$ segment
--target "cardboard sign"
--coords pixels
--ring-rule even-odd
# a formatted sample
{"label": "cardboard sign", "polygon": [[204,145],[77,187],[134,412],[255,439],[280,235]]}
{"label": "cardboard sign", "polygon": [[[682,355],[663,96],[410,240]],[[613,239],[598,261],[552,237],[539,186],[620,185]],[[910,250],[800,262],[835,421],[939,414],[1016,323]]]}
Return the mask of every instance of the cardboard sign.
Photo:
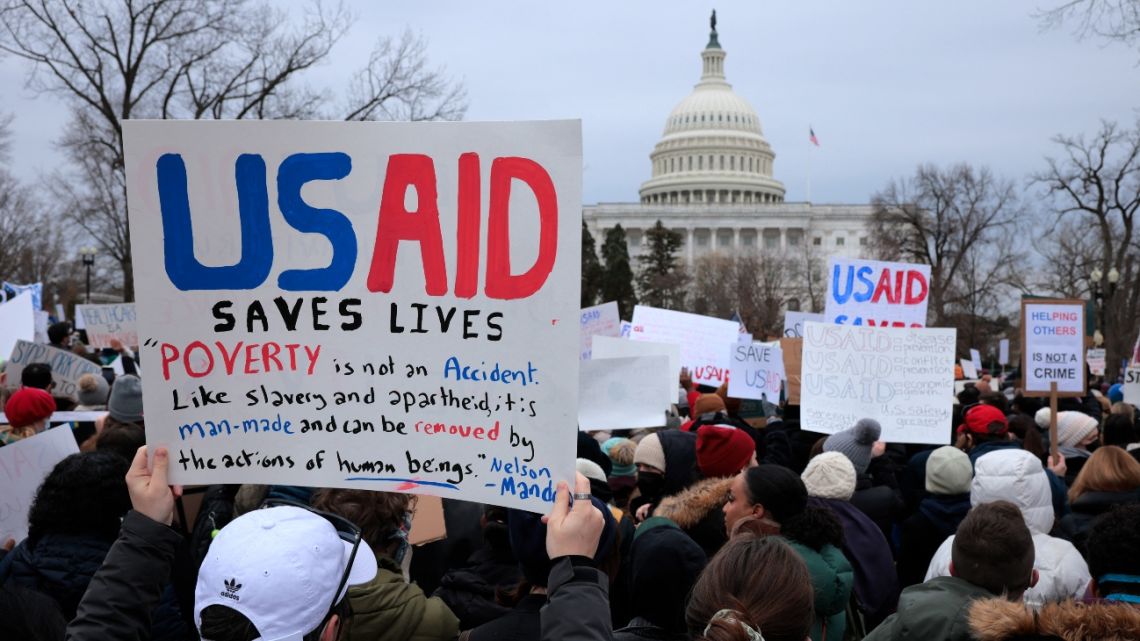
{"label": "cardboard sign", "polygon": [[1094,375],[1103,376],[1107,367],[1106,358],[1106,350],[1102,348],[1093,348],[1086,351],[1086,358],[1090,373]]}
{"label": "cardboard sign", "polygon": [[784,360],[785,378],[784,386],[787,405],[801,405],[802,360],[803,338],[784,338],[779,341]]}
{"label": "cardboard sign", "polygon": [[1123,397],[1124,401],[1135,406],[1140,404],[1140,368],[1133,367],[1125,370],[1125,375],[1123,387]]}
{"label": "cardboard sign", "polygon": [[681,366],[689,369],[694,383],[716,387],[725,381],[729,364],[727,347],[737,343],[740,325],[734,321],[638,305],[634,309],[631,334],[633,340],[676,344],[680,346]]}
{"label": "cardboard sign", "polygon": [[33,298],[31,292],[24,292],[5,303],[0,304],[0,361],[7,360],[10,356],[18,340],[33,341],[35,334],[35,317],[32,302]]}
{"label": "cardboard sign", "polygon": [[787,311],[785,314],[783,338],[802,338],[803,334],[803,324],[806,322],[825,322],[825,314]]}
{"label": "cardboard sign", "polygon": [[444,510],[441,498],[429,495],[417,496],[411,526],[408,535],[408,540],[410,544],[417,546],[446,538],[446,526]]}
{"label": "cardboard sign", "polygon": [[801,424],[804,430],[831,434],[847,429],[863,418],[875,418],[882,426],[882,440],[894,443],[946,444],[950,441],[954,387],[952,364],[955,350],[956,329],[879,328],[807,323],[805,328],[801,398]]}
{"label": "cardboard sign", "polygon": [[930,267],[925,265],[832,257],[829,261],[829,282],[826,297],[825,322],[861,326],[925,327],[929,295]]}
{"label": "cardboard sign", "polygon": [[44,480],[56,465],[66,457],[79,451],[71,429],[66,427],[51,429],[26,439],[20,440],[0,448],[0,484],[4,489],[0,494],[0,542],[10,539],[20,542],[28,536],[28,513],[37,491]]}
{"label": "cardboard sign", "polygon": [[959,363],[963,371],[964,378],[968,380],[976,380],[980,378],[979,373],[973,362],[969,359],[959,359]]}
{"label": "cardboard sign", "polygon": [[1021,311],[1022,343],[1022,387],[1026,396],[1049,396],[1051,383],[1056,383],[1058,396],[1083,396],[1086,392],[1085,367],[1084,319],[1085,307],[1084,302],[1079,300],[1023,299]]}
{"label": "cardboard sign", "polygon": [[138,346],[136,307],[134,303],[119,303],[102,305],[76,305],[76,316],[83,319],[83,325],[87,333],[89,344],[95,347],[111,347],[111,340],[118,340],[125,346]]}
{"label": "cardboard sign", "polygon": [[134,263],[141,358],[148,370],[144,392],[148,445],[170,447],[172,484],[253,483],[355,488],[428,494],[546,513],[558,481],[574,479],[574,426],[577,419],[581,216],[581,127],[577,121],[494,123],[420,123],[247,121],[136,121],[124,123],[128,207]]}
{"label": "cardboard sign", "polygon": [[31,363],[46,363],[51,366],[53,380],[55,387],[52,393],[57,396],[75,396],[78,390],[78,379],[85,374],[101,375],[103,368],[70,352],[45,345],[18,339],[6,367],[7,379],[6,385],[9,389],[19,388],[22,372],[25,366]]}
{"label": "cardboard sign", "polygon": [[580,354],[581,361],[591,359],[592,337],[598,335],[616,337],[621,332],[618,307],[616,302],[611,301],[600,305],[581,309],[579,329],[581,339]]}
{"label": "cardboard sign", "polygon": [[1008,365],[1010,361],[1009,354],[1009,348],[1010,344],[1009,339],[1001,339],[999,342],[999,364],[1003,365]]}
{"label": "cardboard sign", "polygon": [[971,362],[977,372],[980,373],[983,369],[981,358],[979,350],[971,348],[970,350]]}
{"label": "cardboard sign", "polygon": [[728,390],[728,397],[746,399],[761,400],[766,397],[769,401],[778,400],[785,375],[784,366],[784,358],[779,342],[765,343],[735,344],[730,350],[731,363]]}
{"label": "cardboard sign", "polygon": [[661,355],[653,356],[596,359],[581,362],[579,373],[580,381],[578,423],[580,430],[590,431],[660,427],[665,424],[665,414],[669,407],[668,403],[662,403],[661,392],[663,387],[677,389],[676,380],[668,374],[668,357]]}
{"label": "cardboard sign", "polygon": [[593,346],[593,359],[605,359],[610,360],[621,358],[663,356],[667,358],[665,368],[668,378],[667,384],[662,385],[660,389],[660,398],[665,407],[677,402],[679,389],[680,363],[680,347],[675,344],[640,341],[602,336],[595,336]]}

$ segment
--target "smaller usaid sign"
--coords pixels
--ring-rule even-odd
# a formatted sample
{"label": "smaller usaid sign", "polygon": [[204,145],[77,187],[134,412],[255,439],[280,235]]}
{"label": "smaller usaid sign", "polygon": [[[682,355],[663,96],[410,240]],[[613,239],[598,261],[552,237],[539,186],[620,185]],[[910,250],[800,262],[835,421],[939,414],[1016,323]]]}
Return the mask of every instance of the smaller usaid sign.
{"label": "smaller usaid sign", "polygon": [[830,278],[825,305],[825,320],[830,323],[861,326],[898,327],[925,327],[929,294],[930,266],[923,265],[832,257],[829,261]]}

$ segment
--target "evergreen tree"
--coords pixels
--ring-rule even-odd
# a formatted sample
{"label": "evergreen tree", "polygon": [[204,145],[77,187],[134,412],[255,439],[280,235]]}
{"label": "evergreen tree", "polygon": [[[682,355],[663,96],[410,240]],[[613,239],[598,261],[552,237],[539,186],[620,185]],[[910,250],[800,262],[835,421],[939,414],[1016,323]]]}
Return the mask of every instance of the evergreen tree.
{"label": "evergreen tree", "polygon": [[581,258],[581,307],[585,308],[604,301],[598,301],[601,291],[603,269],[596,252],[596,242],[583,220],[582,229]]}
{"label": "evergreen tree", "polygon": [[602,258],[604,262],[604,271],[601,281],[601,291],[603,302],[617,301],[621,318],[629,320],[632,316],[632,311],[637,302],[633,281],[633,274],[630,263],[625,232],[619,223],[606,232],[602,250]]}
{"label": "evergreen tree", "polygon": [[659,219],[653,227],[646,232],[647,252],[641,257],[637,278],[637,282],[641,300],[644,304],[665,309],[680,309],[684,307],[688,277],[683,265],[678,261],[677,253],[684,242],[681,233],[666,228]]}

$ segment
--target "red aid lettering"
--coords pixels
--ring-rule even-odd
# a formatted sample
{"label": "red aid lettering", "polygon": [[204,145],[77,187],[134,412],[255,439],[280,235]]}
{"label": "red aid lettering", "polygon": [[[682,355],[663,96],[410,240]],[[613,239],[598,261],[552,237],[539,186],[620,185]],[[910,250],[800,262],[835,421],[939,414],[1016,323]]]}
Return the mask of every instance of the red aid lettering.
{"label": "red aid lettering", "polygon": [[[928,285],[926,280],[922,273],[914,270],[908,270],[906,276],[906,291],[905,304],[912,305],[920,303],[927,298],[928,291]],[[919,287],[917,293],[914,287],[917,283]]]}
{"label": "red aid lettering", "polygon": [[881,297],[885,294],[888,303],[898,303],[897,299],[892,294],[890,284],[890,279],[891,273],[889,269],[884,269],[882,272],[874,292],[871,298],[871,302],[877,303]]}
{"label": "red aid lettering", "polygon": [[164,380],[170,380],[169,364],[179,359],[179,350],[175,346],[168,343],[163,343],[160,348],[162,364],[163,376]]}
{"label": "red aid lettering", "polygon": [[[505,300],[529,297],[540,289],[553,269],[557,250],[558,216],[556,191],[550,176],[542,166],[530,159],[515,157],[495,158],[491,166],[485,294],[490,298]],[[534,264],[524,274],[512,275],[510,261],[509,207],[511,186],[514,178],[524,182],[534,194],[539,212],[539,232],[538,255]]]}
{"label": "red aid lettering", "polygon": [[234,370],[234,365],[237,357],[241,349],[242,349],[243,341],[239,341],[232,352],[227,352],[225,345],[220,341],[216,341],[215,344],[222,356],[223,362],[227,375],[232,375]]}
{"label": "red aid lettering", "polygon": [[[428,156],[416,154],[396,154],[389,157],[381,201],[375,247],[366,287],[373,292],[389,292],[392,288],[398,247],[402,239],[419,242],[425,280],[425,290],[428,295],[439,296],[447,293],[446,270],[444,260],[437,202],[436,178],[432,159]],[[414,213],[405,210],[405,196],[409,187],[415,187],[418,207]]]}
{"label": "red aid lettering", "polygon": [[480,230],[480,209],[481,201],[479,156],[475,153],[465,153],[460,156],[459,167],[457,214],[457,249],[456,276],[454,293],[457,297],[470,299],[477,293],[478,281]]}

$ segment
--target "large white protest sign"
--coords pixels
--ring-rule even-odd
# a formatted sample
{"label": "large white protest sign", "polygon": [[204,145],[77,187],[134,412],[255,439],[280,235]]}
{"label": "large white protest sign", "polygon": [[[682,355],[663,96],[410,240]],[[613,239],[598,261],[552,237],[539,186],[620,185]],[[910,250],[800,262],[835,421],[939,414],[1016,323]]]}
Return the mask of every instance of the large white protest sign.
{"label": "large white protest sign", "polygon": [[111,347],[111,340],[117,340],[126,346],[138,346],[136,307],[134,303],[118,303],[99,305],[76,305],[76,318],[83,318],[83,328],[86,330],[90,345],[97,347]]}
{"label": "large white protest sign", "polygon": [[956,331],[952,329],[886,328],[806,323],[804,337],[801,388],[801,426],[806,430],[830,434],[849,428],[862,418],[875,418],[882,426],[882,440],[897,443],[946,444],[950,438],[954,381],[952,365],[955,351]]}
{"label": "large white protest sign", "polygon": [[618,307],[616,302],[612,301],[603,304],[581,309],[580,318],[580,359],[585,360],[591,358],[592,338],[598,335],[616,337],[620,335],[621,328]]}
{"label": "large white protest sign", "polygon": [[0,363],[9,358],[18,340],[33,341],[35,334],[35,315],[32,303],[33,297],[30,292],[24,292],[5,303],[0,304]]}
{"label": "large white protest sign", "polygon": [[825,322],[825,315],[820,313],[814,313],[789,311],[785,313],[783,338],[802,338],[803,334],[803,324],[806,322]]}
{"label": "large white protest sign", "polygon": [[1086,359],[1090,373],[1094,375],[1103,376],[1105,372],[1107,363],[1106,360],[1106,350],[1103,348],[1089,348],[1086,353]]}
{"label": "large white protest sign", "polygon": [[959,359],[959,364],[963,371],[964,378],[970,380],[975,380],[980,378],[978,370],[971,359]]}
{"label": "large white protest sign", "polygon": [[1045,396],[1050,394],[1051,384],[1055,383],[1059,395],[1080,396],[1086,393],[1085,369],[1084,318],[1085,307],[1083,301],[1043,299],[1023,299],[1021,320],[1022,330],[1022,373],[1024,394],[1028,396]]}
{"label": "large white protest sign", "polygon": [[659,396],[667,406],[678,401],[680,366],[680,348],[677,344],[640,341],[602,336],[594,337],[592,359],[606,359],[660,356],[666,357],[666,371],[668,375],[667,383],[660,388]]}
{"label": "large white protest sign", "polygon": [[6,365],[7,387],[14,389],[19,387],[24,367],[32,363],[46,363],[51,366],[53,381],[56,387],[51,391],[58,396],[75,396],[78,390],[78,379],[85,374],[101,375],[102,368],[90,361],[67,351],[23,340],[17,340],[10,359]]}
{"label": "large white protest sign", "polygon": [[693,314],[638,305],[634,309],[632,321],[631,339],[680,345],[681,366],[689,369],[694,383],[715,386],[724,382],[729,365],[728,347],[737,343],[740,326],[738,322]]}
{"label": "large white protest sign", "polygon": [[833,323],[864,326],[925,327],[929,295],[930,267],[925,265],[832,257],[829,261],[829,278],[825,306],[825,321]]}
{"label": "large white protest sign", "polygon": [[1125,370],[1125,377],[1123,387],[1123,400],[1135,406],[1140,404],[1140,368],[1136,367],[1131,367]]}
{"label": "large white protest sign", "polygon": [[728,391],[728,397],[759,400],[765,397],[770,401],[778,400],[785,375],[784,366],[784,357],[779,341],[768,343],[759,342],[730,346],[731,359]]}
{"label": "large white protest sign", "polygon": [[38,488],[58,462],[79,451],[71,429],[65,426],[46,431],[26,439],[20,440],[0,448],[0,486],[4,487],[0,495],[0,541],[11,539],[19,542],[28,536],[28,513]]}
{"label": "large white protest sign", "polygon": [[1008,365],[1010,361],[1009,350],[1010,343],[1009,339],[1001,339],[999,342],[999,364],[1003,365]]}
{"label": "large white protest sign", "polygon": [[144,391],[148,445],[171,447],[171,483],[277,483],[413,492],[546,512],[559,480],[573,480],[577,413],[581,215],[581,134],[579,122],[458,123],[137,121],[124,123],[127,188],[142,360],[148,368]]}
{"label": "large white protest sign", "polygon": [[981,372],[983,369],[980,352],[979,350],[971,348],[970,350],[970,359],[973,366],[976,372]]}
{"label": "large white protest sign", "polygon": [[579,428],[586,431],[662,427],[670,403],[663,403],[660,392],[664,385],[676,388],[675,379],[669,375],[667,355],[595,359],[581,362],[579,373],[580,382],[578,420]]}

